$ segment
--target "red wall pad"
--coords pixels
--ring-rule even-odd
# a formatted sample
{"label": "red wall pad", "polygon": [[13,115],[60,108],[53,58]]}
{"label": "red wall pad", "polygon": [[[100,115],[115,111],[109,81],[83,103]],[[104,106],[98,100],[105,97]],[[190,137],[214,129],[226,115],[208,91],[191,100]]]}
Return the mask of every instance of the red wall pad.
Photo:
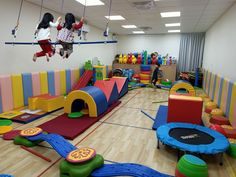
{"label": "red wall pad", "polygon": [[202,98],[198,97],[189,96],[177,95],[171,95],[169,96],[168,105],[168,113],[167,122],[180,122],[191,123],[201,125],[202,121],[202,110],[203,102]]}

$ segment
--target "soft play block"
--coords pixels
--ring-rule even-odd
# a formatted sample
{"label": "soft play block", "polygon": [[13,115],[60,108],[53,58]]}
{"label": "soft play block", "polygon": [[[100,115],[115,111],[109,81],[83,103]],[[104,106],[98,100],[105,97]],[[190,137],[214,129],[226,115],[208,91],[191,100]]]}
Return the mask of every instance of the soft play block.
{"label": "soft play block", "polygon": [[64,107],[64,96],[50,96],[47,98],[39,98],[38,101],[37,108],[42,110],[46,112],[50,112],[58,109]]}
{"label": "soft play block", "polygon": [[202,110],[203,102],[202,98],[198,97],[189,96],[177,95],[171,95],[169,96],[168,105],[168,111],[167,122],[181,122],[197,124],[201,125],[202,121],[201,122],[202,114]]}
{"label": "soft play block", "polygon": [[28,98],[28,107],[30,110],[34,110],[38,109],[38,104],[39,98],[49,97],[48,96],[50,95],[48,94],[42,94],[44,95],[40,95],[31,97]]}

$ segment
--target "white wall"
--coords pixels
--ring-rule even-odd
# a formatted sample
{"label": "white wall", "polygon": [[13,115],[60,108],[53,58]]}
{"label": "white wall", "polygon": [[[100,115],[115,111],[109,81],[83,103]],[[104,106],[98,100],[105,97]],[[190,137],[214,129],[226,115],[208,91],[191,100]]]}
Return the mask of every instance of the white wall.
{"label": "white wall", "polygon": [[206,33],[205,47],[203,61],[203,67],[211,71],[229,79],[233,81],[236,81],[236,73],[235,75],[236,67],[236,13],[236,3],[209,29]]}
{"label": "white wall", "polygon": [[[38,51],[40,51],[40,47],[35,45],[36,46],[13,46],[3,44],[7,41],[12,41],[13,39],[11,33],[11,31],[14,27],[16,23],[18,13],[20,4],[20,0],[0,0],[0,32],[1,36],[0,41],[0,74],[9,74],[25,72],[42,71],[62,69],[81,67],[86,60],[98,57],[103,64],[111,64],[116,53],[116,44],[111,44],[81,45],[74,45],[74,52],[68,60],[62,60],[60,56],[56,55],[52,57],[50,62],[47,62],[45,58],[38,58],[38,60],[35,64],[32,60],[33,54]],[[17,35],[17,41],[24,41],[33,42],[33,34],[39,18],[40,7],[25,1],[24,2],[20,22],[20,26]],[[103,31],[100,30],[91,26],[90,27],[90,31],[87,35],[87,41],[93,41],[106,40],[103,36]],[[45,9],[43,9],[43,13],[45,12],[49,12],[53,14],[55,19],[60,15],[55,12]],[[55,40],[56,36],[56,32],[53,28],[51,37],[54,42]],[[75,41],[79,39],[76,37]]]}
{"label": "white wall", "polygon": [[176,57],[178,60],[179,52],[180,38],[180,34],[169,34],[165,35],[130,35],[118,36],[117,53],[121,53],[138,52],[142,52],[143,50],[147,50],[149,54],[156,51],[162,55],[166,55],[167,53],[171,56]]}

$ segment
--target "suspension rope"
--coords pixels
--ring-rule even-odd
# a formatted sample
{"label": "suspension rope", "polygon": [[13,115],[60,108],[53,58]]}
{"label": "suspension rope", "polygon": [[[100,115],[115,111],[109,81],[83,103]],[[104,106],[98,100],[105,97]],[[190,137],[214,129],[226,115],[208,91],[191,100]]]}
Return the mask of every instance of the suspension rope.
{"label": "suspension rope", "polygon": [[16,37],[16,35],[18,28],[20,20],[21,13],[23,5],[24,0],[21,0],[20,8],[18,13],[17,22],[16,20],[16,25],[12,31],[12,35],[13,35],[15,39]]}
{"label": "suspension rope", "polygon": [[41,0],[41,3],[40,8],[41,6],[40,11],[39,22],[40,22],[42,15],[43,5],[43,1],[45,0]]}
{"label": "suspension rope", "polygon": [[107,21],[106,28],[104,32],[104,36],[107,38],[109,34],[109,25],[108,27],[109,23],[111,14],[112,0],[110,0],[109,8],[108,12],[108,16]]}

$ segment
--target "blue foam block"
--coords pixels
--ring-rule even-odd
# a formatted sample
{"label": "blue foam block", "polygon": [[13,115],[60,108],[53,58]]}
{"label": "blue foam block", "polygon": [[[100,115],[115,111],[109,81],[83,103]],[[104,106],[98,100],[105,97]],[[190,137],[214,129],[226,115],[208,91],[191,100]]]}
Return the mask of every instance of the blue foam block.
{"label": "blue foam block", "polygon": [[162,105],[160,105],[159,109],[156,115],[156,118],[153,125],[152,129],[155,130],[160,126],[166,124],[167,122],[168,106]]}

